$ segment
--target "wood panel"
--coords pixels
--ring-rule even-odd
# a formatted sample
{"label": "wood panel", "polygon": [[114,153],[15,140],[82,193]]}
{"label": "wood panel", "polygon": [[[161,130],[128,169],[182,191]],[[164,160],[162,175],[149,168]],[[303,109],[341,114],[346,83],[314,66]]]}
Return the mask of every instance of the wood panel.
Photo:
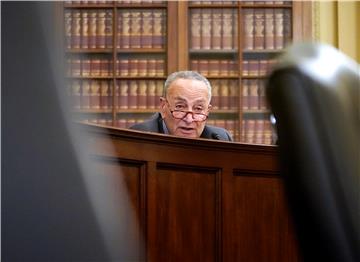
{"label": "wood panel", "polygon": [[[294,232],[287,206],[282,181],[279,175],[276,147],[245,144],[202,139],[193,139],[92,125],[78,124],[88,142],[88,153],[101,159],[117,159],[114,163],[110,161],[112,167],[102,175],[110,173],[114,176],[121,173],[129,191],[129,197],[138,217],[139,228],[144,242],[139,244],[139,248],[145,243],[145,260],[150,261],[299,261],[300,257]],[[143,254],[140,249],[139,254]]]}

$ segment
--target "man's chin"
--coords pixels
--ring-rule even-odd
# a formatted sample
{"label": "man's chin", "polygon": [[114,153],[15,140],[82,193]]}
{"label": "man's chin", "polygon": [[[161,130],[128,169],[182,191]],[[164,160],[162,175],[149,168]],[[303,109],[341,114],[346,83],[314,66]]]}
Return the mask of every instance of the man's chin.
{"label": "man's chin", "polygon": [[176,135],[182,137],[195,138],[199,137],[198,136],[195,130],[193,131],[180,131],[176,132],[175,136]]}

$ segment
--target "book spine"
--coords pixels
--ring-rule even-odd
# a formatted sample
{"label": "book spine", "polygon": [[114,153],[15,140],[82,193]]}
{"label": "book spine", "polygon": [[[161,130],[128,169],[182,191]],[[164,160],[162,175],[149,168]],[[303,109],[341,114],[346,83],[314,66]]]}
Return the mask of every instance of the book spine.
{"label": "book spine", "polygon": [[136,109],[138,106],[138,85],[137,81],[133,80],[131,82],[130,80],[129,95],[129,104],[128,104],[130,109]]}
{"label": "book spine", "polygon": [[163,83],[164,85],[163,81],[156,81],[156,96],[155,100],[158,101],[160,101],[160,97],[162,97],[163,93]]}
{"label": "book spine", "polygon": [[227,50],[232,49],[233,39],[233,25],[232,10],[230,9],[223,9],[222,16],[222,49],[223,49]]}
{"label": "book spine", "polygon": [[191,70],[194,71],[199,71],[199,64],[198,60],[192,59],[190,65]]}
{"label": "book spine", "polygon": [[222,80],[220,80],[220,109],[229,109],[229,90],[228,81],[224,79]]}
{"label": "book spine", "polygon": [[259,61],[254,59],[250,59],[249,62],[249,76],[258,76],[259,74]]}
{"label": "book spine", "polygon": [[244,59],[242,62],[242,76],[249,76],[249,61]]}
{"label": "book spine", "polygon": [[101,92],[100,101],[100,105],[101,109],[109,109],[110,107],[109,100],[108,102],[109,96],[109,82],[105,80],[102,80],[100,84],[100,94]]}
{"label": "book spine", "polygon": [[97,19],[98,17],[97,23],[98,21],[97,27],[96,44],[97,48],[101,48],[102,49],[106,47],[106,38],[105,27],[106,29],[105,20],[106,12],[103,10],[99,10]]}
{"label": "book spine", "polygon": [[207,50],[211,49],[211,30],[212,32],[211,25],[211,10],[209,9],[205,9],[202,11],[201,18],[201,49],[205,49]]}
{"label": "book spine", "polygon": [[238,107],[237,99],[238,97],[238,81],[236,80],[229,80],[229,109],[237,109]]}
{"label": "book spine", "polygon": [[98,20],[97,15],[97,11],[91,10],[93,11],[89,11],[88,15],[89,19],[89,43],[88,41],[89,48],[91,48],[95,49],[97,46],[96,47],[97,35],[97,26]]}
{"label": "book spine", "polygon": [[283,10],[279,9],[275,9],[274,11],[275,27],[275,49],[279,50],[284,48],[284,25]]}
{"label": "book spine", "polygon": [[141,47],[140,43],[141,31],[141,15],[140,11],[133,11],[131,12],[130,27],[130,33],[131,31],[130,40],[130,48],[139,48]]}
{"label": "book spine", "polygon": [[108,48],[112,48],[113,46],[113,15],[111,10],[107,10],[105,13],[105,26],[104,30],[105,34],[105,47]]}
{"label": "book spine", "polygon": [[120,76],[129,76],[129,64],[130,64],[128,59],[121,59],[119,62],[119,72]]}
{"label": "book spine", "polygon": [[254,48],[254,10],[252,9],[244,9],[244,22],[243,20],[245,34],[244,37],[244,49],[247,50],[253,50]]}
{"label": "book spine", "polygon": [[245,140],[246,143],[254,143],[255,126],[255,120],[251,119],[250,120],[246,120]]}
{"label": "book spine", "polygon": [[152,37],[153,48],[162,48],[163,46],[163,35],[164,27],[163,29],[164,24],[164,20],[163,22],[164,17],[162,11],[160,10],[154,10],[153,14],[154,18],[153,21],[154,25],[153,38]]}
{"label": "book spine", "polygon": [[266,95],[266,91],[265,82],[260,80],[259,81],[259,108],[262,110],[266,110],[268,108]]}
{"label": "book spine", "polygon": [[264,136],[264,120],[260,119],[256,119],[258,120],[255,120],[255,126],[254,139],[254,143],[257,144],[263,144],[264,140],[263,138]]}
{"label": "book spine", "polygon": [[104,58],[100,60],[100,76],[104,76],[105,77],[110,75],[110,60],[109,60],[105,58]]}
{"label": "book spine", "polygon": [[74,80],[73,82],[72,80],[71,90],[72,100],[72,104],[75,109],[80,109],[81,107],[81,85],[79,80]]}
{"label": "book spine", "polygon": [[255,25],[254,38],[254,49],[258,50],[262,50],[264,49],[265,33],[264,35],[265,27],[265,19],[264,10],[262,9],[256,9],[254,12],[254,21]]}
{"label": "book spine", "polygon": [[252,110],[256,110],[259,108],[258,95],[258,80],[251,79],[253,80],[249,80],[249,108]]}
{"label": "book spine", "polygon": [[268,50],[273,50],[274,48],[274,35],[275,31],[274,26],[274,10],[272,9],[266,9],[265,12],[265,48]]}
{"label": "book spine", "polygon": [[215,110],[220,108],[220,99],[219,95],[220,85],[219,80],[213,80],[211,84],[212,86],[212,96],[211,100],[212,108],[215,109]]}
{"label": "book spine", "polygon": [[221,49],[221,41],[222,35],[221,37],[222,29],[222,15],[221,11],[215,9],[212,13],[212,22],[211,20],[212,26],[211,45],[212,49],[217,50]]}
{"label": "book spine", "polygon": [[82,84],[81,101],[81,108],[84,109],[90,109],[90,85],[89,80],[84,80],[83,82],[82,80]]}
{"label": "book spine", "polygon": [[199,73],[203,75],[204,76],[208,76],[209,67],[208,60],[204,59],[200,59],[199,62]]}
{"label": "book spine", "polygon": [[233,38],[233,44],[232,42],[233,49],[237,50],[238,48],[238,17],[238,11],[237,9],[233,9],[232,12],[233,12],[232,17],[233,15]]}
{"label": "book spine", "polygon": [[138,76],[138,59],[130,59],[129,62],[129,75],[132,76]]}
{"label": "book spine", "polygon": [[126,80],[123,80],[119,81],[119,108],[122,109],[128,109],[129,107],[129,102],[130,98],[129,93],[129,86],[127,81]]}
{"label": "book spine", "polygon": [[139,80],[138,104],[138,108],[142,109],[146,109],[147,107],[147,99],[146,95],[147,91],[147,85],[145,81],[143,80]]}
{"label": "book spine", "polygon": [[228,76],[229,74],[229,61],[224,59],[222,60],[220,60],[220,76]]}
{"label": "book spine", "polygon": [[263,143],[269,145],[273,143],[273,136],[272,131],[271,124],[269,120],[264,120],[264,126],[263,139]]}
{"label": "book spine", "polygon": [[244,110],[248,110],[249,108],[249,80],[245,79],[242,82],[242,109]]}
{"label": "book spine", "polygon": [[213,59],[208,61],[209,67],[209,76],[218,76],[219,74],[219,62],[220,61],[216,60]]}
{"label": "book spine", "polygon": [[72,39],[72,48],[79,49],[81,45],[81,14],[79,10],[73,10],[72,15],[73,15],[72,20],[72,33],[71,31]]}
{"label": "book spine", "polygon": [[91,76],[95,76],[97,77],[101,75],[101,60],[98,58],[91,60]]}
{"label": "book spine", "polygon": [[91,80],[90,93],[90,108],[93,109],[99,109],[100,107],[100,84],[98,80]]}
{"label": "book spine", "polygon": [[141,43],[141,47],[144,48],[152,48],[152,44],[153,24],[153,17],[152,12],[151,10],[147,10],[142,12],[142,26]]}
{"label": "book spine", "polygon": [[131,48],[130,47],[130,12],[125,10],[121,12],[121,17],[120,15],[119,19],[121,18],[122,19],[118,22],[122,24],[121,28],[122,28],[121,36],[119,40],[120,44],[120,48],[125,49]]}
{"label": "book spine", "polygon": [[284,22],[283,20],[284,24],[284,47],[285,47],[291,43],[292,39],[292,32],[291,27],[292,23],[291,18],[291,14],[290,10],[286,9],[284,11],[283,9],[284,16],[283,14]]}
{"label": "book spine", "polygon": [[88,13],[86,10],[82,10],[84,11],[81,11],[81,48],[86,49],[90,48],[89,47],[88,42],[89,38],[88,33],[89,22],[88,17]]}
{"label": "book spine", "polygon": [[91,71],[92,73],[91,66],[91,60],[89,59],[83,59],[81,62],[81,75],[85,77],[91,76],[90,75]]}
{"label": "book spine", "polygon": [[150,109],[155,109],[156,105],[156,85],[154,80],[150,80],[149,82],[148,80],[147,97],[147,107]]}
{"label": "book spine", "polygon": [[165,61],[163,59],[159,59],[157,60],[156,61],[156,76],[164,76],[165,74],[164,70],[165,68]]}
{"label": "book spine", "polygon": [[147,60],[145,59],[139,59],[138,62],[138,75],[141,76],[147,76]]}
{"label": "book spine", "polygon": [[149,59],[147,65],[148,63],[147,71],[148,69],[148,76],[156,76],[156,59]]}
{"label": "book spine", "polygon": [[64,27],[65,35],[65,42],[67,50],[72,48],[72,11],[70,10],[65,10],[64,16],[65,22],[65,29]]}
{"label": "book spine", "polygon": [[196,49],[196,50],[201,48],[201,9],[195,9],[191,11],[191,37],[190,48],[192,49]]}
{"label": "book spine", "polygon": [[80,58],[77,57],[71,60],[71,64],[72,76],[76,76],[75,77],[81,76],[81,62]]}

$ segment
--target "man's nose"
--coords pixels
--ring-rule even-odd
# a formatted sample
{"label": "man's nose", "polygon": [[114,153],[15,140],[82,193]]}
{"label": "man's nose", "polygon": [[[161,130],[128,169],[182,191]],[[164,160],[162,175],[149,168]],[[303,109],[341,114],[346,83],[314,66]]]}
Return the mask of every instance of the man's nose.
{"label": "man's nose", "polygon": [[192,123],[194,121],[192,112],[187,112],[186,116],[183,118],[184,121],[188,123]]}

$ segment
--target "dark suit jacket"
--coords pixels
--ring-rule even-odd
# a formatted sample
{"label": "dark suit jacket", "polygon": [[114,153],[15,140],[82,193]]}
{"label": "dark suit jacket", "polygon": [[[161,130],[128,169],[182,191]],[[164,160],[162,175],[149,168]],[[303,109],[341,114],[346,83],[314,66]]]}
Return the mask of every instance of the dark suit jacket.
{"label": "dark suit jacket", "polygon": [[[144,122],[136,124],[130,127],[130,129],[133,129],[141,131],[146,131],[160,133],[164,133],[161,115],[160,113],[157,113],[154,115],[148,120]],[[217,127],[208,125],[206,125],[200,137],[202,138],[213,139],[219,140],[232,141],[232,138],[228,131],[222,128]]]}

